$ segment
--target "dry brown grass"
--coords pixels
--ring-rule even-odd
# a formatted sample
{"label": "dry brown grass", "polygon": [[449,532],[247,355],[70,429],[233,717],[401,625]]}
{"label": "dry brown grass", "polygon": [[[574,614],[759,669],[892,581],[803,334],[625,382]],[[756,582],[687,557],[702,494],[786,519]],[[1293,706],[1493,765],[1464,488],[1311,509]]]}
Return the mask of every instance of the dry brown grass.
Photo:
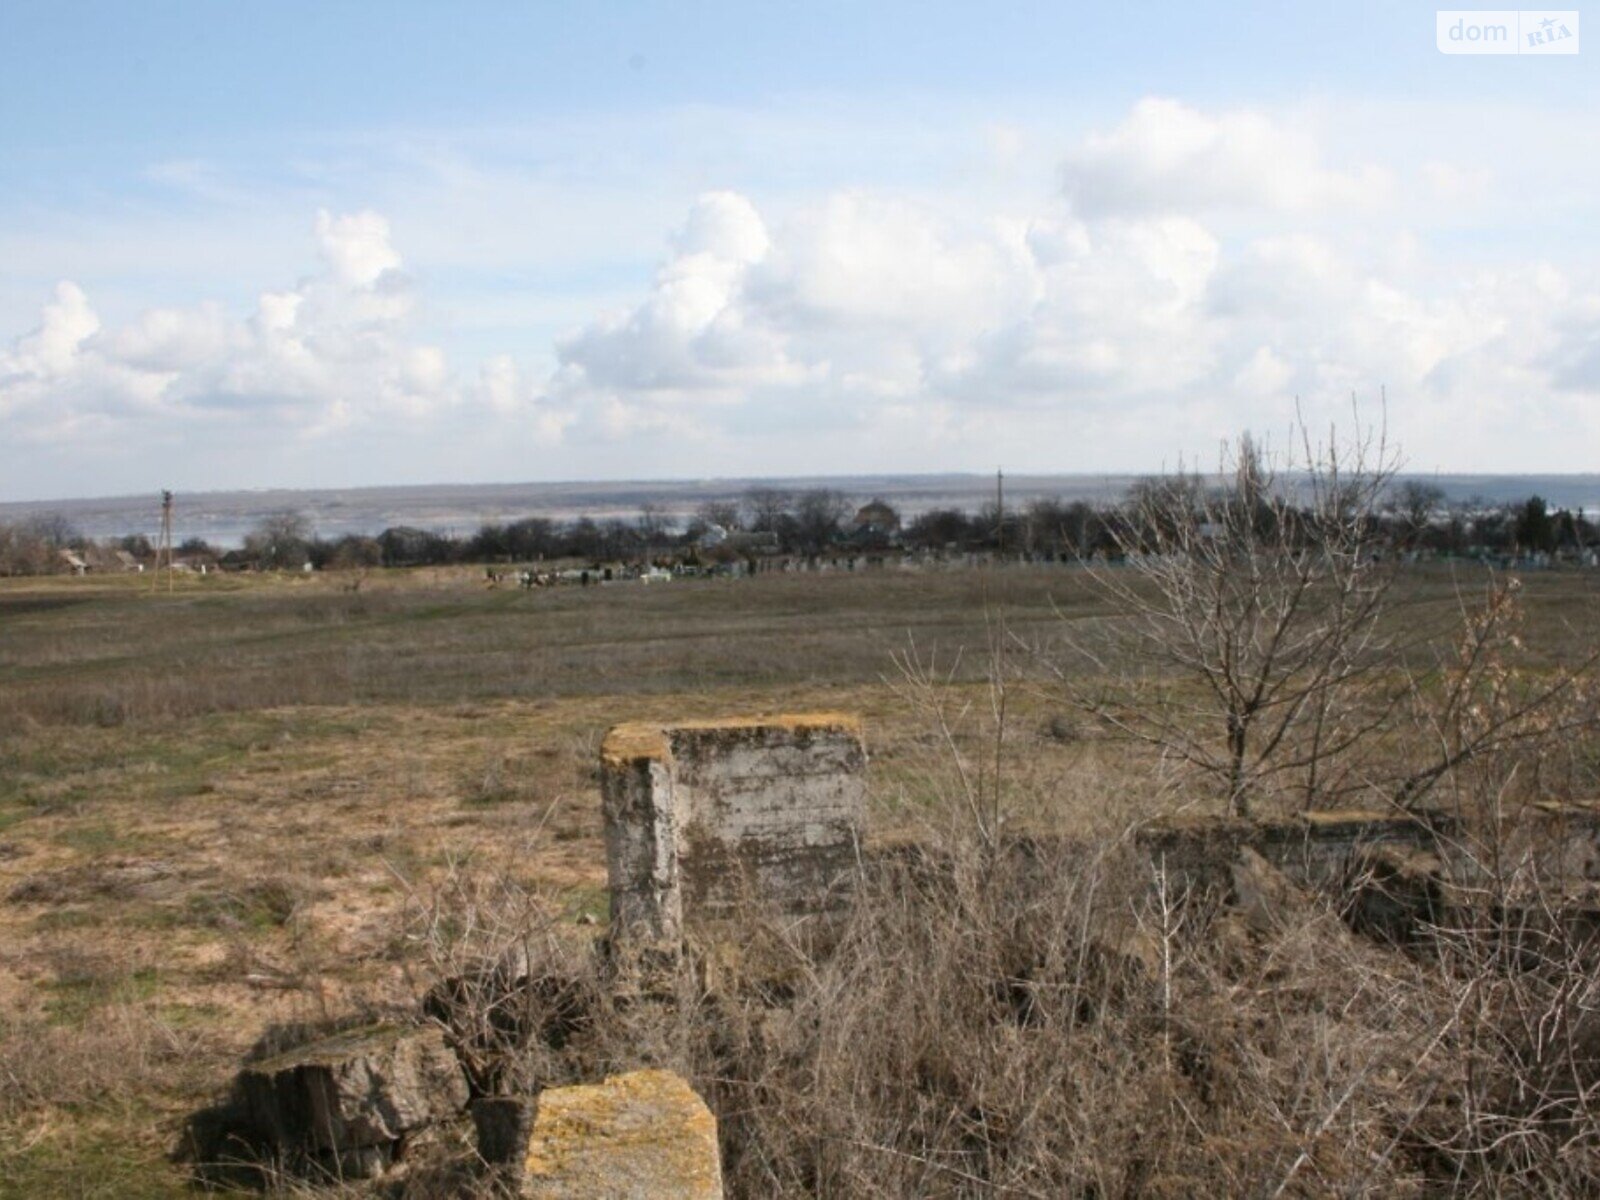
{"label": "dry brown grass", "polygon": [[[0,587],[0,1070],[16,1073],[0,1112],[0,1195],[170,1195],[185,1185],[164,1158],[185,1115],[208,1098],[265,1026],[415,999],[418,950],[402,936],[408,898],[445,880],[460,863],[544,895],[555,930],[581,940],[606,912],[595,763],[599,736],[615,721],[822,708],[862,712],[871,749],[873,829],[882,838],[939,836],[948,793],[938,735],[889,682],[908,631],[942,662],[983,645],[985,606],[1018,630],[1047,633],[1055,611],[1094,617],[1069,571],[902,577],[860,575],[539,593],[483,592],[479,579],[442,573],[378,575],[355,596],[322,579],[189,580],[170,599],[120,581],[64,580]],[[1114,831],[1179,794],[1167,769],[1069,718],[1047,695],[1022,692],[1013,700],[1003,801],[1012,827]],[[798,1093],[771,1121],[812,1120],[801,1063],[846,1112],[871,1081],[842,1075],[841,1045],[796,1026],[784,1034],[785,1059],[741,1058],[744,1079],[772,1078]],[[973,1045],[985,1094],[1006,1095],[1025,1075],[1031,1026],[1002,1026]],[[1569,576],[1529,581],[1533,652],[1561,656],[1561,622],[1586,596]],[[887,908],[817,980],[848,995],[850,957],[901,938],[953,963],[972,947],[918,943]],[[817,1160],[833,1180],[868,1179],[879,1158],[931,1186],[939,1171],[881,1149],[844,1147]],[[906,989],[919,978],[916,958],[891,953],[868,994],[918,1020],[935,1014]],[[695,1040],[717,1025],[634,1030],[671,1046],[713,1091],[724,1071]],[[990,917],[946,899],[949,934],[976,937]],[[953,688],[982,705],[981,655],[965,659]],[[718,1093],[734,1129],[755,1093],[731,1083]],[[1022,942],[1045,940],[1061,915],[1027,910]],[[1422,580],[1412,602],[1448,605],[1449,580]],[[974,1022],[988,1010],[977,994],[946,997]],[[911,1070],[914,1046],[886,1047],[884,1065]],[[839,1009],[843,1029],[874,1020],[866,1003]],[[623,1061],[625,1047],[597,1046],[592,1062]],[[753,1149],[738,1178],[760,1180],[760,1154]],[[909,1108],[893,1120],[933,1138]],[[788,1158],[783,1187],[805,1177]],[[779,1134],[752,1127],[750,1146]],[[1057,1145],[1057,1163],[1082,1161]]]}
{"label": "dry brown grass", "polygon": [[946,841],[871,869],[844,925],[820,932],[746,912],[719,931],[683,989],[646,996],[611,993],[601,957],[551,933],[551,912],[535,895],[488,875],[454,874],[410,926],[441,974],[477,982],[437,1014],[472,1048],[481,1090],[529,1090],[644,1065],[669,1066],[692,1079],[718,1112],[729,1193],[736,1196],[1409,1195],[1589,1194],[1600,1174],[1600,1126],[1585,1106],[1600,1080],[1593,1044],[1593,999],[1600,984],[1590,937],[1562,961],[1518,966],[1484,959],[1511,930],[1443,931],[1404,954],[1349,932],[1332,897],[1281,896],[1272,906],[1233,907],[1222,894],[1182,894],[1123,839],[1099,840],[1040,853],[1006,853],[953,822]]}

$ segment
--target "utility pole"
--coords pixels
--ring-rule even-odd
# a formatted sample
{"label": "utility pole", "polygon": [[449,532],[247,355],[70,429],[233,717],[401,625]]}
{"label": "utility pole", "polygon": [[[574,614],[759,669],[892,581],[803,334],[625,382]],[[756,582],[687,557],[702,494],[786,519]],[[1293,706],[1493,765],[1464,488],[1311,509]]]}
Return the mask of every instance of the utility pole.
{"label": "utility pole", "polygon": [[1003,483],[1003,469],[997,469],[997,528],[996,532],[997,542],[997,557],[1003,558],[1004,550],[1004,523],[1005,517]]}
{"label": "utility pole", "polygon": [[169,595],[173,589],[174,562],[172,529],[173,507],[173,493],[169,490],[162,490],[162,515],[161,528],[157,544],[152,583],[152,592],[156,589],[164,553],[166,562]]}

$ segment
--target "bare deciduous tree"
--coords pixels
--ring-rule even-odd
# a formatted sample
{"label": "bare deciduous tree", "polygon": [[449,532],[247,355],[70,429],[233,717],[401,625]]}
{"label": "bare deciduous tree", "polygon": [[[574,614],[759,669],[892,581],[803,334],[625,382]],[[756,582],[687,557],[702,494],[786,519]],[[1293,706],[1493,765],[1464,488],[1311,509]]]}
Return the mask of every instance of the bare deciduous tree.
{"label": "bare deciduous tree", "polygon": [[245,539],[244,547],[263,569],[295,569],[305,562],[312,529],[310,520],[304,514],[286,511],[266,516]]}
{"label": "bare deciduous tree", "polygon": [[849,515],[850,505],[845,496],[837,490],[819,488],[803,491],[797,496],[795,507],[796,535],[801,549],[806,553],[816,554],[825,550],[837,533],[841,522]]}
{"label": "bare deciduous tree", "polygon": [[789,515],[792,500],[790,494],[785,490],[769,487],[754,487],[747,491],[744,498],[744,509],[748,517],[748,527],[754,531],[777,533]]}
{"label": "bare deciduous tree", "polygon": [[1092,579],[1125,617],[1112,623],[1109,647],[1076,643],[1107,676],[1109,662],[1132,663],[1141,695],[1135,704],[1058,667],[1073,701],[1102,721],[1137,739],[1162,747],[1222,781],[1234,812],[1247,814],[1254,795],[1276,777],[1296,773],[1309,796],[1317,790],[1316,770],[1358,739],[1377,718],[1346,702],[1346,694],[1382,654],[1378,618],[1393,575],[1376,542],[1375,505],[1393,473],[1393,460],[1380,436],[1359,437],[1347,446],[1315,447],[1302,429],[1299,458],[1280,470],[1247,434],[1223,452],[1222,485],[1211,489],[1185,473],[1137,488],[1113,534],[1123,565],[1092,565]]}
{"label": "bare deciduous tree", "polygon": [[1420,480],[1412,479],[1402,481],[1391,495],[1391,503],[1397,512],[1407,537],[1412,543],[1419,539],[1433,517],[1443,507],[1446,497],[1444,490],[1437,485]]}
{"label": "bare deciduous tree", "polygon": [[1366,790],[1401,806],[1415,806],[1444,776],[1480,755],[1568,730],[1588,717],[1555,712],[1595,660],[1510,684],[1501,681],[1511,611],[1501,587],[1492,587],[1481,610],[1463,604],[1461,630],[1424,667],[1417,664],[1444,631],[1385,616],[1398,560],[1378,518],[1397,460],[1379,431],[1317,445],[1302,426],[1288,461],[1276,464],[1247,434],[1224,451],[1219,487],[1184,474],[1138,485],[1112,532],[1121,562],[1089,564],[1090,577],[1116,613],[1102,639],[1080,636],[1064,621],[1065,640],[1090,673],[1055,656],[1047,660],[1071,702],[1114,730],[1178,758],[1219,782],[1233,812],[1245,816],[1265,794],[1288,795],[1306,808]]}
{"label": "bare deciduous tree", "polygon": [[1464,608],[1456,635],[1427,671],[1408,670],[1401,673],[1405,719],[1402,727],[1420,740],[1423,753],[1412,755],[1400,771],[1381,776],[1391,797],[1403,807],[1413,807],[1449,775],[1467,765],[1593,731],[1597,706],[1589,693],[1593,670],[1600,653],[1590,648],[1577,662],[1536,671],[1523,670],[1518,663],[1523,615],[1518,579],[1493,579],[1481,603]]}
{"label": "bare deciduous tree", "polygon": [[666,540],[672,528],[673,522],[664,506],[651,502],[641,504],[636,526],[643,547],[647,549],[660,545]]}
{"label": "bare deciduous tree", "polygon": [[697,520],[706,525],[714,525],[730,531],[740,528],[740,511],[738,502],[730,499],[714,499],[701,502],[696,511]]}

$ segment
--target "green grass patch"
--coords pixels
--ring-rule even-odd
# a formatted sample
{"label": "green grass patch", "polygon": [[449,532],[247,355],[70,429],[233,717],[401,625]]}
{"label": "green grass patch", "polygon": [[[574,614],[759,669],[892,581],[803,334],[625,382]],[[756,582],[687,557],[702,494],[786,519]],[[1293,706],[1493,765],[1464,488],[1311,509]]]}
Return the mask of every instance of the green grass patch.
{"label": "green grass patch", "polygon": [[160,972],[152,967],[143,967],[128,973],[105,973],[93,972],[71,975],[44,985],[46,1014],[52,1022],[60,1025],[79,1026],[97,1010],[112,1003],[135,1003],[147,1001],[157,993],[161,980]]}
{"label": "green grass patch", "polygon": [[138,849],[144,840],[108,821],[97,820],[70,824],[56,832],[54,839],[58,844],[85,854],[98,856],[116,852],[126,853]]}
{"label": "green grass patch", "polygon": [[281,877],[253,881],[229,890],[191,895],[184,904],[183,922],[205,928],[263,932],[284,927],[309,897],[307,888]]}
{"label": "green grass patch", "polygon": [[582,886],[566,890],[562,895],[562,910],[566,919],[575,922],[587,917],[601,925],[609,922],[609,893],[606,888],[595,886]]}
{"label": "green grass patch", "polygon": [[43,1138],[24,1138],[0,1130],[0,1200],[42,1200],[55,1197],[70,1197],[74,1200],[172,1200],[197,1194],[154,1147],[126,1142],[118,1131],[75,1126],[53,1130]]}

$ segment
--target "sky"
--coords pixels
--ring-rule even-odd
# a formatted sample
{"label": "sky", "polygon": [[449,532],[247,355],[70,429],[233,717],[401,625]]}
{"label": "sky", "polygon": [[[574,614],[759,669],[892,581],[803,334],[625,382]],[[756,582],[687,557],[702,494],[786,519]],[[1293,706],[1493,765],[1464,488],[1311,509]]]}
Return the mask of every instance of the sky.
{"label": "sky", "polygon": [[1215,462],[1221,441],[1244,430],[1286,448],[1297,415],[1321,438],[1379,426],[1411,471],[1597,472],[1600,464],[1600,48],[1561,57],[1440,54],[1433,6],[1348,0],[1276,4],[602,3],[6,3],[0,6],[0,500],[152,491],[493,481],[968,471],[1125,473]]}

